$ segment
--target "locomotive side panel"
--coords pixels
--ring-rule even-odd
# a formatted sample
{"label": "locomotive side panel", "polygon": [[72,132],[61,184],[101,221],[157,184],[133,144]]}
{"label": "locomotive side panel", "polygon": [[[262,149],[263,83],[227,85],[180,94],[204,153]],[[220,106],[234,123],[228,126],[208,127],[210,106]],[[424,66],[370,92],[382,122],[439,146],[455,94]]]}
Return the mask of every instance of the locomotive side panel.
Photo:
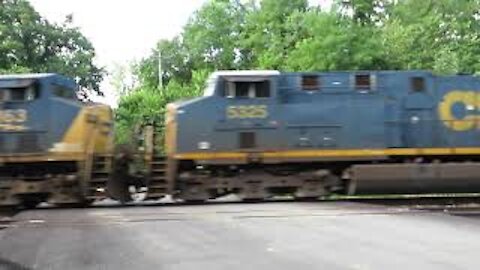
{"label": "locomotive side panel", "polygon": [[[385,132],[383,123],[384,105],[383,91],[372,85],[372,89],[352,89],[350,73],[335,73],[331,74],[295,74],[290,76],[297,84],[286,90],[287,99],[281,106],[285,113],[284,123],[290,136],[287,138],[289,149],[335,149],[344,149],[369,148],[385,148]],[[315,78],[316,85],[305,85],[305,80]]]}

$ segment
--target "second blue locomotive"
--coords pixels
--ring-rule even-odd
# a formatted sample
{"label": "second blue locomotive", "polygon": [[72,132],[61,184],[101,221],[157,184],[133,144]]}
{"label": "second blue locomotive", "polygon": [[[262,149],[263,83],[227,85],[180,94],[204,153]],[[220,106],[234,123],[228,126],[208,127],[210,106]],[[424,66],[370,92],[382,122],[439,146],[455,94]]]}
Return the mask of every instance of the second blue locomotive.
{"label": "second blue locomotive", "polygon": [[203,97],[170,104],[167,113],[167,147],[168,159],[173,168],[168,171],[171,188],[178,191],[188,199],[201,200],[233,192],[240,193],[245,199],[256,199],[287,192],[300,197],[314,197],[338,191],[352,193],[480,192],[480,166],[477,161],[480,150],[480,79],[469,75],[437,76],[425,71],[393,71],[309,73],[281,73],[277,71],[220,71],[213,74]]}

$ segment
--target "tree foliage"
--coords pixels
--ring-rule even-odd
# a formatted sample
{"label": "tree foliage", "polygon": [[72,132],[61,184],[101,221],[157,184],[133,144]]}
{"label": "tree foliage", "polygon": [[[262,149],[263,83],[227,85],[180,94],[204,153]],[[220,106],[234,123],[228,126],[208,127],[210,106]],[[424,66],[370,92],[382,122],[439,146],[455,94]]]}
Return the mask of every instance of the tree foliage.
{"label": "tree foliage", "polygon": [[93,62],[95,51],[88,39],[76,28],[72,26],[72,16],[68,16],[63,24],[54,24],[41,17],[26,0],[0,0],[0,73],[37,72],[51,72],[60,73],[76,79],[83,89],[82,93],[86,95],[91,91],[101,94],[100,86],[104,73],[103,69],[96,66]]}
{"label": "tree foliage", "polygon": [[385,57],[382,52],[381,40],[378,34],[378,30],[373,27],[360,26],[342,17],[337,16],[334,14],[317,11],[310,11],[303,15],[303,19],[301,22],[305,29],[306,37],[296,44],[295,48],[289,51],[289,56],[286,63],[286,69],[298,71],[303,70],[309,71],[320,70],[326,71],[331,70],[346,70],[379,69],[386,68]]}
{"label": "tree foliage", "polygon": [[250,66],[268,69],[281,69],[290,52],[294,48],[296,43],[303,38],[302,36],[301,25],[297,23],[299,18],[308,8],[308,0],[265,0],[260,2],[259,7],[255,8],[246,16],[247,20],[242,34],[241,47],[247,48],[250,53]]}
{"label": "tree foliage", "polygon": [[154,125],[157,129],[158,134],[163,134],[163,127],[160,123],[164,123],[165,110],[168,103],[182,99],[199,96],[203,90],[204,83],[209,73],[205,71],[193,71],[191,83],[185,84],[175,79],[171,80],[165,88],[159,89],[155,87],[141,87],[120,98],[119,105],[115,112],[116,122],[116,140],[120,143],[129,143],[139,133],[141,128],[147,125]]}
{"label": "tree foliage", "polygon": [[480,0],[462,0],[420,1],[406,0],[399,3],[392,8],[391,16],[382,29],[382,33],[385,49],[390,59],[390,67],[397,69],[426,69],[441,73],[474,73],[480,71],[480,13]]}
{"label": "tree foliage", "polygon": [[[139,84],[130,94],[122,98],[118,111],[119,122],[127,129],[136,123],[147,122],[151,119],[161,122],[166,103],[179,98],[199,95],[205,79],[211,71],[221,69],[278,69],[288,71],[378,70],[424,69],[443,74],[466,73],[480,73],[480,0],[335,0],[332,8],[326,11],[317,6],[309,6],[307,0],[210,0],[192,16],[180,35],[170,40],[161,40],[150,53],[134,67]],[[161,58],[163,89],[159,89],[159,51]]]}

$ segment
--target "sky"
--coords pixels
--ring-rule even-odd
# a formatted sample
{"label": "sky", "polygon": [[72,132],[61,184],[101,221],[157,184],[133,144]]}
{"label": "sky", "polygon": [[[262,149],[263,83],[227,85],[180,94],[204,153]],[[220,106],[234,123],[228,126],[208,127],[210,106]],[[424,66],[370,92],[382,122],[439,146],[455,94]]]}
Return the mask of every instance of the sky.
{"label": "sky", "polygon": [[[29,0],[35,9],[48,20],[54,22],[63,22],[67,15],[72,14],[74,19],[74,25],[80,28],[81,32],[91,41],[97,52],[96,62],[101,66],[106,67],[109,72],[116,65],[126,65],[133,60],[145,57],[160,39],[169,39],[179,34],[193,12],[201,7],[208,0],[71,0]],[[107,76],[101,86],[102,90],[106,97],[96,100],[115,106],[118,101]],[[324,4],[331,0],[311,0],[311,4]]]}

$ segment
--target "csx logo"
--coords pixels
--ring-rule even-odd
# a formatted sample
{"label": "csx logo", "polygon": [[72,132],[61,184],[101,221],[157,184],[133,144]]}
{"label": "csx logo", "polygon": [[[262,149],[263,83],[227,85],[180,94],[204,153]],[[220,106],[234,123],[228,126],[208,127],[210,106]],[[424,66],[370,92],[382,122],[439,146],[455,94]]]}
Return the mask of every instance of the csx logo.
{"label": "csx logo", "polygon": [[240,105],[238,106],[231,106],[227,107],[226,112],[227,118],[232,119],[258,118],[266,118],[268,115],[267,105]]}
{"label": "csx logo", "polygon": [[[443,101],[439,104],[438,111],[440,120],[442,120],[445,126],[456,131],[466,131],[475,129],[480,122],[480,114],[478,114],[480,107],[480,94],[473,91],[452,91],[445,95]],[[460,109],[455,110],[456,107]]]}

